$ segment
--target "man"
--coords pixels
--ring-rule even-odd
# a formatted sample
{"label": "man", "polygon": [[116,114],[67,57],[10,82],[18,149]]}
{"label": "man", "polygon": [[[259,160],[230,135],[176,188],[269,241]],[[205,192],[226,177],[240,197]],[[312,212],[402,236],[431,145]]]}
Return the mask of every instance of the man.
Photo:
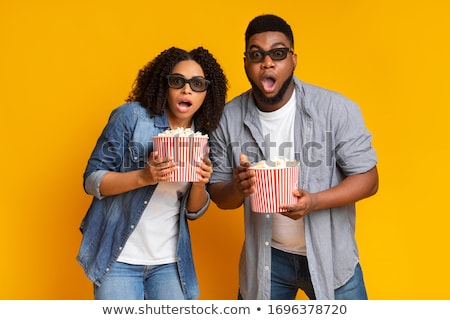
{"label": "man", "polygon": [[[281,18],[273,15],[261,15],[250,21],[245,34],[246,50],[244,60],[245,71],[252,88],[228,103],[218,128],[210,136],[211,153],[214,169],[209,188],[212,200],[222,209],[233,209],[244,205],[245,241],[240,260],[239,299],[295,299],[298,289],[303,290],[310,299],[367,299],[355,236],[355,203],[376,193],[378,188],[377,157],[371,145],[372,137],[366,128],[358,106],[340,94],[302,82],[293,75],[297,63],[291,27]],[[252,212],[249,197],[255,190],[255,177],[248,169],[251,163],[281,157],[298,160],[300,164],[298,188],[294,193],[298,200],[295,205],[285,207],[289,212],[265,214]]]}

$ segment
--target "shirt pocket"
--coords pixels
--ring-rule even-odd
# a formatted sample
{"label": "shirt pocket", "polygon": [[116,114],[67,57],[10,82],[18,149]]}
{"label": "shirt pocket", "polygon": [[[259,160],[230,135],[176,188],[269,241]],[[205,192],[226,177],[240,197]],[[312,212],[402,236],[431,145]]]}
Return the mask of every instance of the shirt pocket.
{"label": "shirt pocket", "polygon": [[144,169],[147,161],[148,157],[145,152],[145,148],[144,147],[139,145],[140,144],[130,144],[127,149],[125,153],[124,161],[123,162],[121,171],[131,171],[140,169]]}

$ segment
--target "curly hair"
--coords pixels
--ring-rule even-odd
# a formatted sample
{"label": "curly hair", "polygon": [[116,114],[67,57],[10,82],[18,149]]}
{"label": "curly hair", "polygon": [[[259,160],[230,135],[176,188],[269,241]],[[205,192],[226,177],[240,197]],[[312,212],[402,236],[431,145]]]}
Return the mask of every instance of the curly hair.
{"label": "curly hair", "polygon": [[206,79],[212,81],[208,87],[205,99],[201,106],[194,115],[193,118],[197,130],[205,132],[213,130],[217,127],[225,105],[228,86],[228,81],[221,67],[212,54],[205,48],[199,47],[189,52],[179,48],[173,47],[162,52],[139,71],[132,90],[129,95],[126,101],[130,102],[134,101],[138,102],[149,111],[150,116],[162,115],[166,107],[167,99],[167,94],[169,87],[167,81],[166,76],[170,74],[177,63],[187,60],[192,60],[198,63],[203,70]]}

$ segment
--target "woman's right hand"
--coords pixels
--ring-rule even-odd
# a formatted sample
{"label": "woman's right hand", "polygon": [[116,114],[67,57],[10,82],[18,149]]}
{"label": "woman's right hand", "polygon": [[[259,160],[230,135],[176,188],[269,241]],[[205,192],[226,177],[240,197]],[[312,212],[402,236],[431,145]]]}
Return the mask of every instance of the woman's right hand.
{"label": "woman's right hand", "polygon": [[168,181],[172,174],[175,169],[175,164],[172,159],[168,157],[163,157],[165,158],[160,157],[157,151],[153,151],[150,155],[145,168],[142,172],[142,179],[148,184],[152,185],[161,182]]}

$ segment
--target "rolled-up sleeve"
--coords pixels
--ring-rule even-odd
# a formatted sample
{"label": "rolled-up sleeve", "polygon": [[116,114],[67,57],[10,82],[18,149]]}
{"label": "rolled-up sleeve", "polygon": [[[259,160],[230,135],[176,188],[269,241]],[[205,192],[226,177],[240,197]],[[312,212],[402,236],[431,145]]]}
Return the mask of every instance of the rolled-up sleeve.
{"label": "rolled-up sleeve", "polygon": [[103,198],[100,191],[100,185],[104,177],[109,171],[107,170],[99,170],[91,173],[86,179],[84,183],[84,188],[87,194],[93,195],[95,197],[99,199]]}
{"label": "rolled-up sleeve", "polygon": [[378,161],[376,153],[372,145],[372,136],[366,127],[363,119],[361,111],[357,105],[353,103],[348,102],[344,105],[335,108],[340,112],[335,115],[339,123],[336,128],[336,160],[343,171],[347,175],[362,173],[366,172],[375,166]]}
{"label": "rolled-up sleeve", "polygon": [[207,197],[207,200],[202,208],[196,212],[191,212],[187,211],[186,215],[188,219],[193,220],[197,219],[204,215],[206,212],[209,206],[210,202],[210,195],[207,191],[206,193]]}

